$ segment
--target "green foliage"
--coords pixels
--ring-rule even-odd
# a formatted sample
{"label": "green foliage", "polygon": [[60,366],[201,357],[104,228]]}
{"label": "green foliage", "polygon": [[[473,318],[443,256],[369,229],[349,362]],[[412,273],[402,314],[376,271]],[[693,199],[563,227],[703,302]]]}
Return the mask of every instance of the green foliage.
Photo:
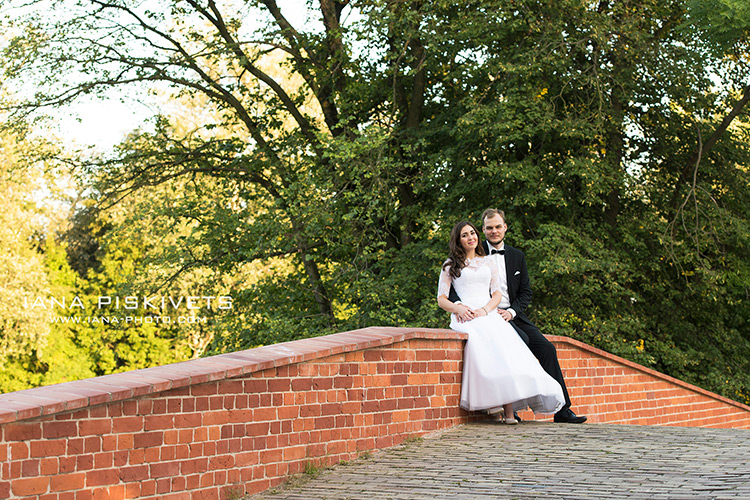
{"label": "green foliage", "polygon": [[3,206],[0,210],[0,279],[0,369],[0,391],[16,390],[39,384],[42,376],[38,372],[38,347],[47,342],[49,331],[43,312],[30,306],[39,295],[44,295],[48,284],[47,277],[43,271],[44,259],[38,248],[38,235],[43,228],[42,212],[33,201],[30,191],[42,176],[38,168],[24,164],[22,150],[25,145],[16,134],[1,134],[0,139],[0,194]]}
{"label": "green foliage", "polygon": [[[11,124],[50,105],[65,104],[79,96],[135,83],[168,96],[173,114],[156,115],[148,128],[134,132],[104,158],[82,160],[77,170],[90,195],[64,236],[74,280],[58,264],[48,283],[63,283],[90,302],[99,296],[164,294],[231,295],[232,311],[204,310],[208,323],[197,325],[71,325],[52,329],[58,351],[85,353],[84,369],[99,374],[372,325],[446,326],[448,319],[435,305],[435,288],[450,226],[491,206],[507,210],[510,243],[526,251],[536,297],[529,312],[545,333],[568,335],[743,402],[750,398],[749,177],[747,7],[740,1],[643,0],[607,3],[473,0],[469,2],[365,0],[321,3],[320,12],[304,26],[291,27],[272,1],[227,8],[221,16],[173,1],[147,12],[129,5],[94,7],[75,1],[70,16],[13,19],[2,62],[6,80],[34,84],[35,96],[17,106]],[[28,362],[16,371],[36,373]],[[48,262],[59,260],[51,246]]]}
{"label": "green foliage", "polygon": [[718,44],[720,50],[727,50],[740,44],[750,42],[750,6],[742,0],[691,0],[687,2],[692,24],[702,30],[704,36]]}

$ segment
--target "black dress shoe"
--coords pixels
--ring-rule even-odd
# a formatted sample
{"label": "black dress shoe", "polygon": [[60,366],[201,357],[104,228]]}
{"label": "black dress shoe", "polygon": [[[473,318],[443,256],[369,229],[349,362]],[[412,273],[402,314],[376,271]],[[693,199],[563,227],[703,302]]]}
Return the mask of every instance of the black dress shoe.
{"label": "black dress shoe", "polygon": [[554,422],[559,423],[574,423],[578,424],[583,423],[587,420],[587,416],[577,416],[571,409],[565,409],[560,411],[554,415]]}

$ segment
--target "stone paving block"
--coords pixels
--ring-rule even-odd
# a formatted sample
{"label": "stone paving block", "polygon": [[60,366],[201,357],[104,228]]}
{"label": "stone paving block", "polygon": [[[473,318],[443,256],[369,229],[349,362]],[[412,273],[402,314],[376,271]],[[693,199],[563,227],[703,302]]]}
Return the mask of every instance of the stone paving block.
{"label": "stone paving block", "polygon": [[315,478],[292,487],[285,487],[252,496],[248,500],[483,500],[502,498],[541,500],[567,498],[586,500],[627,499],[692,499],[750,499],[750,430],[592,424],[576,425],[530,422],[511,427],[495,423],[484,422],[464,425],[429,436],[422,440],[373,454],[366,458],[328,469]]}

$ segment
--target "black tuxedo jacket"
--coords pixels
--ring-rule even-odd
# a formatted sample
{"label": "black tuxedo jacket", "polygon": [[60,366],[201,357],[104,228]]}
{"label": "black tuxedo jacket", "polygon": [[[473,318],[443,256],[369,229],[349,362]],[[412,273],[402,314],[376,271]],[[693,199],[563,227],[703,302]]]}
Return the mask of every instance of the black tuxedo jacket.
{"label": "black tuxedo jacket", "polygon": [[[504,258],[505,262],[508,291],[510,306],[516,313],[517,317],[522,316],[524,320],[528,321],[525,315],[525,310],[530,303],[532,296],[532,292],[524,252],[506,244],[504,247],[505,251]],[[486,252],[489,256],[491,248],[488,242],[484,240],[483,245]]]}

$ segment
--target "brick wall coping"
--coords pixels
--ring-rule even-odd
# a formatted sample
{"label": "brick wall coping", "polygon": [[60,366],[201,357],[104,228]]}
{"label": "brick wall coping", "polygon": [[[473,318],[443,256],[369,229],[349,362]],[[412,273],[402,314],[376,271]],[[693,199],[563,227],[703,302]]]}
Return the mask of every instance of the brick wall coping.
{"label": "brick wall coping", "polygon": [[370,327],[362,329],[314,338],[303,339],[161,366],[130,371],[8,393],[0,395],[0,424],[53,414],[160,392],[181,387],[226,379],[268,369],[316,359],[337,354],[388,345],[411,339],[467,339],[466,334],[444,329],[422,328]]}
{"label": "brick wall coping", "polygon": [[750,406],[741,403],[730,399],[657,371],[651,369],[639,364],[618,356],[571,338],[562,336],[546,335],[547,339],[556,344],[568,344],[578,349],[589,352],[595,355],[629,367],[654,377],[703,395],[708,397],[750,412]]}

